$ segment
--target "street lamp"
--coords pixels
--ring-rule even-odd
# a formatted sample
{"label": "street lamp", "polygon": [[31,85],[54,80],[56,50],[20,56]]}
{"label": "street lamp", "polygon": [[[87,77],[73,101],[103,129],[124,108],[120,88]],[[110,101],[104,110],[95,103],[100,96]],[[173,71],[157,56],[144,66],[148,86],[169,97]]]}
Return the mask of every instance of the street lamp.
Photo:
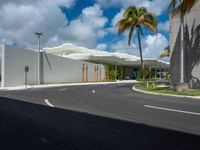
{"label": "street lamp", "polygon": [[35,34],[38,38],[38,86],[41,82],[41,72],[40,67],[41,69],[41,62],[40,49],[40,36],[41,36],[44,34],[40,32],[35,32]]}

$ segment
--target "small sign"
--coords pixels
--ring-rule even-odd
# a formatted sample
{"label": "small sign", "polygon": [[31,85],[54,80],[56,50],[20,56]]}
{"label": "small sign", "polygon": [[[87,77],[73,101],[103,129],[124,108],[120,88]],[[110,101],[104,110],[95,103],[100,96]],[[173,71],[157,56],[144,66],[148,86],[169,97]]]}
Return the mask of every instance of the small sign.
{"label": "small sign", "polygon": [[25,66],[25,72],[28,72],[29,70],[29,66]]}

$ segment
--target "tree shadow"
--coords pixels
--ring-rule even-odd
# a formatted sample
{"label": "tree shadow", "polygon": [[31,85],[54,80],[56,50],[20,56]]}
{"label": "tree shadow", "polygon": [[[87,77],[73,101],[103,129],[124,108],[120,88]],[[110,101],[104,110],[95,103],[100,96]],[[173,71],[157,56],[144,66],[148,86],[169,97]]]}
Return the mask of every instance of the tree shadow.
{"label": "tree shadow", "polygon": [[172,52],[170,62],[170,68],[171,80],[170,78],[172,86],[174,89],[175,87],[179,82],[180,80],[180,36],[181,32],[180,27],[179,27],[176,40],[174,44],[174,46],[173,50],[171,50]]}
{"label": "tree shadow", "polygon": [[186,26],[185,31],[186,36],[184,37],[186,37],[185,42],[186,40],[186,54],[187,70],[188,82],[191,88],[200,88],[200,25],[196,26],[195,25],[195,20],[194,18],[193,23],[190,31],[189,33],[189,28],[187,23]]}
{"label": "tree shadow", "polygon": [[199,149],[200,145],[200,136],[150,126],[142,124],[115,119],[73,111],[62,109],[49,107],[6,98],[0,98],[0,149],[5,150],[15,149],[24,150],[46,150],[44,149],[53,150],[81,150],[130,150],[136,149],[139,150],[153,150],[157,149],[168,150],[175,150],[179,149],[184,150],[188,150]]}
{"label": "tree shadow", "polygon": [[[189,83],[190,88],[194,89],[196,88],[200,88],[200,25],[196,26],[195,25],[195,20],[194,18],[192,25],[190,26],[186,23],[185,27],[184,38],[184,45],[185,49],[184,60],[184,66],[185,70],[184,75],[184,81],[188,83]],[[171,82],[173,85],[174,86],[178,84],[180,80],[180,31],[181,33],[180,28],[179,26],[178,34],[175,43],[171,58],[170,62],[171,64]]]}

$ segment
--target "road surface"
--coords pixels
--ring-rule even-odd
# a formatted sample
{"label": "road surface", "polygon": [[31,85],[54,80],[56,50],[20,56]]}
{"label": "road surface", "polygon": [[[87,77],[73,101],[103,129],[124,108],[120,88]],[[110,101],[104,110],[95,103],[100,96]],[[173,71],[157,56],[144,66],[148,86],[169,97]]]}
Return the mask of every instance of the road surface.
{"label": "road surface", "polygon": [[147,95],[132,91],[132,84],[113,84],[111,85],[99,85],[59,87],[36,89],[31,89],[15,91],[0,91],[0,149],[5,150],[15,149],[26,150],[46,149],[51,150],[72,150],[112,150],[147,150],[154,150],[158,149],[167,150],[200,150],[200,100],[195,100],[184,98],[177,98],[162,96]]}

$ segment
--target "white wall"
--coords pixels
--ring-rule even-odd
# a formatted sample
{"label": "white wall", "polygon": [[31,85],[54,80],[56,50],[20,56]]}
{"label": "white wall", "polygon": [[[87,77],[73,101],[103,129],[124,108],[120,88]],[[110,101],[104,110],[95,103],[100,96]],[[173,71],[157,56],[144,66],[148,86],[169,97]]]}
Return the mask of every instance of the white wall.
{"label": "white wall", "polygon": [[28,80],[28,84],[36,84],[37,82],[37,62],[37,54],[33,51],[22,49],[17,48],[13,48],[9,46],[4,45],[2,51],[2,86],[11,86],[24,85],[25,73],[24,68],[26,65],[29,66]]}
{"label": "white wall", "polygon": [[[35,51],[24,49],[19,48],[15,48],[5,45],[4,45],[2,49],[2,81],[2,85],[3,87],[24,85],[25,83],[25,72],[24,70],[25,66],[29,66],[28,79],[28,84],[31,85],[37,84],[37,52]],[[88,64],[88,81],[93,83],[94,79],[94,68],[96,64],[71,59],[53,55],[51,54],[47,54],[48,59],[51,66],[51,70],[48,64],[45,56],[43,55],[43,68],[44,75],[43,73],[44,82],[45,84],[56,83],[81,82],[82,82],[82,68],[83,64]],[[101,79],[103,80],[105,76],[105,70],[103,65],[98,65],[102,72],[101,74],[102,78]]]}
{"label": "white wall", "polygon": [[[184,32],[184,81],[185,83],[189,83],[191,89],[192,88],[200,88],[200,45],[199,47],[200,39],[200,18],[199,14],[200,10],[200,1],[197,1],[190,11],[184,15],[184,27],[185,25]],[[180,16],[180,12],[179,14],[173,15],[171,16],[170,21],[170,44],[171,58],[170,62],[171,66],[170,65],[171,79],[172,86],[174,89],[178,83],[179,85],[180,79],[180,36],[180,20],[181,22]]]}
{"label": "white wall", "polygon": [[[49,61],[51,68],[50,70],[50,68],[45,57],[46,56],[43,56],[44,64],[44,83],[57,83],[76,82],[82,82],[82,70],[83,64],[88,64],[88,81],[91,82],[95,81],[94,76],[94,68],[96,64],[86,62],[62,57],[50,54],[47,54],[47,57]],[[103,72],[104,70],[104,66],[102,65],[97,65],[102,68]],[[85,81],[86,79],[86,66],[85,68],[85,73],[84,71]],[[103,77],[102,80],[104,79],[104,75]],[[105,76],[105,73],[103,73],[104,74]]]}

